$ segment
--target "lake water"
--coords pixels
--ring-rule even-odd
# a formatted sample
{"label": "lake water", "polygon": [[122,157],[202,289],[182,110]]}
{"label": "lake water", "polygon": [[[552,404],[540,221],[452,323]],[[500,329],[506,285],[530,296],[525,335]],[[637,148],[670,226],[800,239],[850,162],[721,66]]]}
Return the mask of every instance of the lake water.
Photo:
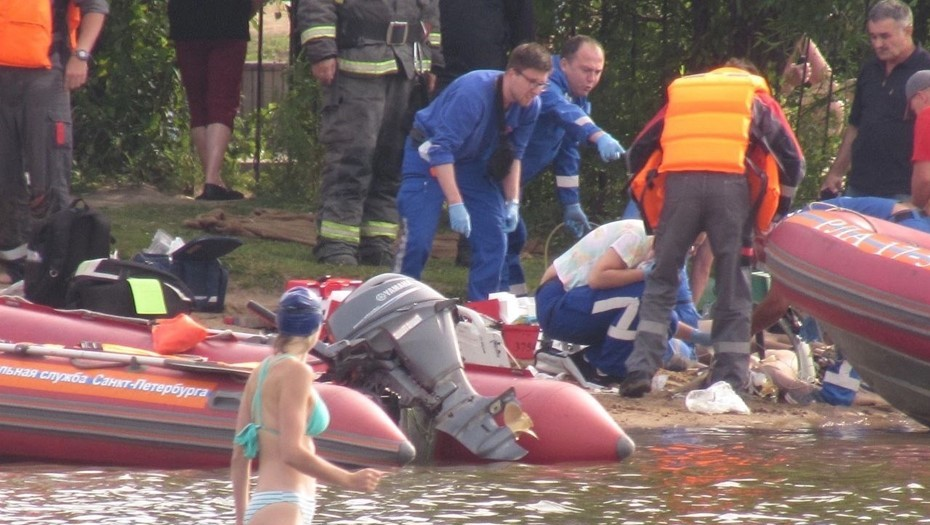
{"label": "lake water", "polygon": [[[629,461],[617,464],[537,466],[516,464],[466,466],[406,467],[385,478],[378,493],[369,495],[321,487],[316,523],[324,524],[705,524],[841,524],[930,523],[930,433],[845,429],[823,432],[784,432],[733,430],[653,430],[629,432],[639,447]],[[232,524],[232,505],[227,471],[171,471],[94,468],[30,463],[0,465],[0,524]]]}

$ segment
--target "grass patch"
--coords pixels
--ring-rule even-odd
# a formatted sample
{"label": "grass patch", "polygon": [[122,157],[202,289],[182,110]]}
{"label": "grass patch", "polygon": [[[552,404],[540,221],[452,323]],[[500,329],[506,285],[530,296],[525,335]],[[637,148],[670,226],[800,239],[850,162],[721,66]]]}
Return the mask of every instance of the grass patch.
{"label": "grass patch", "polygon": [[[222,259],[230,270],[230,289],[280,292],[288,279],[318,279],[325,276],[365,279],[391,270],[386,267],[359,266],[355,267],[338,267],[319,263],[313,258],[310,247],[302,244],[246,237],[242,246]],[[113,234],[120,257],[127,259],[148,247],[155,232],[160,229],[189,241],[207,232],[184,226],[184,222],[219,206],[213,204],[191,201],[165,199],[168,203],[124,204],[101,204],[97,207],[111,220]],[[429,261],[422,280],[447,297],[466,298],[467,269],[457,267],[451,259],[433,259]],[[256,208],[274,208],[306,213],[307,208],[256,197],[244,201],[222,204],[222,208],[231,215],[246,217]],[[541,255],[530,255],[523,260],[529,288],[534,289],[544,269]]]}

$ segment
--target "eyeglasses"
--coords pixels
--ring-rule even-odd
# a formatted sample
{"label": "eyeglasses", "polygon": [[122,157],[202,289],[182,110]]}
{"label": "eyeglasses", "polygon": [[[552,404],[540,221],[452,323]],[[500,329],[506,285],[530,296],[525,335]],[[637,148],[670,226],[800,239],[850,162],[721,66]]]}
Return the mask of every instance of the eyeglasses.
{"label": "eyeglasses", "polygon": [[517,71],[517,74],[523,78],[528,82],[529,82],[533,89],[541,90],[545,90],[549,85],[549,81],[539,81],[531,78],[527,76],[521,71]]}

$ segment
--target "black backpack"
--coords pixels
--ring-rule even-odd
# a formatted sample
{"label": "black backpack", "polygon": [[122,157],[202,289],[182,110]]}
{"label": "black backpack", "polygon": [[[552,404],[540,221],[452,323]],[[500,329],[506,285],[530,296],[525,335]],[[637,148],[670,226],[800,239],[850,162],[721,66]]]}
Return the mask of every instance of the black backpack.
{"label": "black backpack", "polygon": [[189,242],[177,249],[170,255],[163,254],[137,253],[131,260],[163,270],[168,271],[177,276],[187,285],[193,295],[193,310],[200,312],[223,312],[230,270],[218,259],[239,247],[243,242],[235,237],[221,236],[203,236]]}
{"label": "black backpack", "polygon": [[176,316],[181,313],[191,313],[193,304],[191,292],[178,276],[146,264],[109,258],[83,261],[69,283],[66,308],[71,309],[84,309],[113,315],[156,319]]}
{"label": "black backpack", "polygon": [[50,215],[36,226],[30,237],[24,272],[25,297],[35,303],[56,307],[65,307],[69,282],[79,264],[86,260],[108,257],[112,242],[110,221],[99,212],[90,208],[82,199],[75,199],[68,208],[61,210]]}

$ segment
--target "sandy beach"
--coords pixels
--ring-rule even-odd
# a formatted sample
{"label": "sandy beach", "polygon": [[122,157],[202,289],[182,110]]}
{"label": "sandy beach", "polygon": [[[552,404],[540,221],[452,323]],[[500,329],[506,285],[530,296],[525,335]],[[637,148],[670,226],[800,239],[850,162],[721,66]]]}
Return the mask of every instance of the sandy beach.
{"label": "sandy beach", "polygon": [[[862,427],[893,430],[912,431],[927,430],[923,426],[892,407],[874,394],[866,396],[867,405],[844,407],[818,403],[801,406],[774,399],[749,396],[747,402],[752,414],[745,415],[732,413],[712,415],[690,412],[685,405],[686,386],[698,377],[697,369],[684,372],[660,372],[669,376],[665,390],[651,393],[640,399],[621,398],[615,389],[590,392],[624,429],[675,427],[692,428],[737,427],[782,430],[815,430],[836,427]],[[232,285],[228,291],[226,316],[248,315],[247,311],[239,306],[253,300],[272,307],[278,297],[273,294],[251,290],[239,290]],[[219,328],[224,326],[221,314],[197,314],[205,324]]]}
{"label": "sandy beach", "polygon": [[[615,390],[591,393],[619,423],[625,429],[674,427],[693,428],[738,427],[780,430],[814,430],[835,427],[863,427],[895,430],[926,431],[925,427],[895,409],[876,396],[870,396],[869,405],[845,407],[817,403],[804,406],[790,404],[770,398],[750,397],[747,403],[751,411],[749,415],[733,414],[708,415],[690,412],[685,406],[683,387],[695,379],[698,371],[669,373],[669,380],[665,390],[651,393],[640,399],[621,398]],[[228,318],[247,318],[251,315],[246,306],[250,299],[273,309],[278,299],[278,290],[241,289],[232,275],[227,292],[225,312],[216,314],[196,313],[196,318],[209,327],[239,329],[244,327],[225,324]],[[162,194],[150,188],[135,188],[131,190],[104,190],[85,197],[92,206],[103,207],[178,202],[180,198]]]}

